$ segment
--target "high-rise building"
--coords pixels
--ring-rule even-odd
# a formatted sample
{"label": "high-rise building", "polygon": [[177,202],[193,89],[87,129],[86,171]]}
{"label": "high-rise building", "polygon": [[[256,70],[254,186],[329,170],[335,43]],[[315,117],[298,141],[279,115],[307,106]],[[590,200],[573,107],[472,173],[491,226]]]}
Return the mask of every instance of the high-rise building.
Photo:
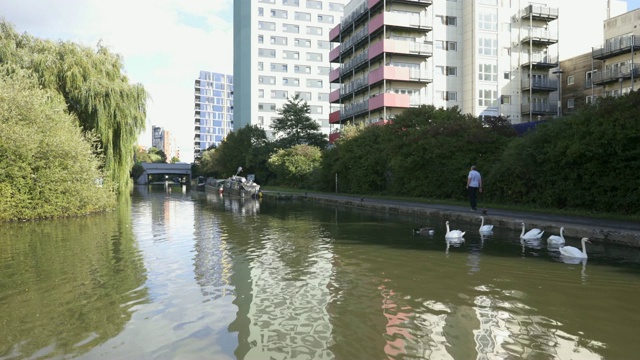
{"label": "high-rise building", "polygon": [[233,95],[234,91],[233,76],[219,73],[204,71],[200,71],[199,77],[195,81],[195,116],[194,123],[195,127],[194,146],[194,157],[199,157],[202,152],[213,145],[218,146],[233,129],[234,112]]}
{"label": "high-rise building", "polygon": [[331,68],[327,57],[332,46],[328,39],[328,32],[340,21],[347,0],[234,0],[234,74],[235,86],[234,129],[238,130],[248,125],[259,125],[272,138],[270,127],[273,120],[278,117],[277,111],[291,98],[297,95],[310,105],[311,117],[317,121],[325,134],[329,133],[329,114],[331,110],[329,102],[329,94],[331,87],[328,77]]}
{"label": "high-rise building", "polygon": [[[498,0],[457,1],[407,0],[353,0],[346,6],[344,19],[329,33],[329,40],[339,45],[330,52],[329,61],[337,65],[331,72],[329,78],[332,83],[339,84],[339,88],[330,93],[330,102],[340,108],[329,115],[332,126],[331,142],[338,137],[341,125],[349,123],[382,124],[408,108],[424,104],[447,108],[457,106],[463,113],[478,116],[507,116],[513,124],[557,116],[559,111],[558,101],[559,83],[563,73],[559,71],[560,37],[567,41],[584,41],[577,29],[581,26],[596,27],[602,23],[580,23],[581,13],[574,0],[542,0],[538,2]],[[598,11],[601,21],[605,19],[613,2],[618,10],[620,2],[615,0],[596,0],[589,3],[590,8]],[[560,21],[575,24],[572,33],[560,34]],[[561,8],[566,10],[560,20]]]}
{"label": "high-rise building", "polygon": [[179,151],[176,147],[176,143],[175,138],[170,132],[161,127],[156,126],[152,126],[152,147],[162,151],[166,156],[168,162],[170,162],[173,157],[179,158]]}

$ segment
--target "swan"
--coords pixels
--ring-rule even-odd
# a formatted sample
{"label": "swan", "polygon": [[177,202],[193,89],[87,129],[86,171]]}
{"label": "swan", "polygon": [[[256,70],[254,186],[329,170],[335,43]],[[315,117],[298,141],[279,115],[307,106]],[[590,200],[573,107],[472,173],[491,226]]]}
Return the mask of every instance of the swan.
{"label": "swan", "polygon": [[559,248],[561,255],[568,257],[577,258],[581,258],[585,259],[589,256],[587,256],[586,247],[585,243],[591,243],[588,238],[585,237],[581,239],[582,249],[582,251],[574,247],[570,246],[563,246]]}
{"label": "swan", "polygon": [[536,239],[540,239],[542,236],[544,232],[539,229],[535,228],[532,229],[525,233],[525,225],[523,221],[522,224],[522,232],[520,236],[521,239],[530,240]]}
{"label": "swan", "polygon": [[553,245],[563,245],[565,244],[565,240],[563,234],[564,227],[561,227],[560,230],[560,236],[554,235],[549,236],[548,240],[547,238],[547,243]]}
{"label": "swan", "polygon": [[465,235],[463,234],[467,233],[460,230],[450,230],[449,223],[449,221],[446,221],[446,227],[447,231],[445,235],[445,238],[448,239],[460,239]]}
{"label": "swan", "polygon": [[484,222],[484,218],[485,217],[481,216],[480,217],[482,221],[479,231],[481,233],[487,233],[492,232],[493,226],[494,225],[485,225]]}
{"label": "swan", "polygon": [[413,229],[413,234],[416,235],[433,235],[435,231],[434,230],[433,228],[429,227],[425,227],[421,224],[420,223],[420,227],[415,229]]}

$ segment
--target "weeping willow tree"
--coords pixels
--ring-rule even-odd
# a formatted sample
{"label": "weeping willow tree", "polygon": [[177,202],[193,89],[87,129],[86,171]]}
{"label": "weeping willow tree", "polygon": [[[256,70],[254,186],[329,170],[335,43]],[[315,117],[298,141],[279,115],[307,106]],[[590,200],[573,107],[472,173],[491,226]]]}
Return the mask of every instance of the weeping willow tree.
{"label": "weeping willow tree", "polygon": [[103,154],[104,169],[120,192],[127,190],[131,183],[129,173],[133,163],[133,145],[145,127],[147,94],[142,84],[130,84],[128,78],[123,72],[123,61],[120,55],[111,53],[107,48],[100,44],[94,49],[71,42],[56,42],[36,38],[28,34],[18,34],[10,23],[0,20],[0,63],[14,68],[33,72],[42,88],[57,91],[64,97],[68,111],[76,116],[82,129],[97,134]]}

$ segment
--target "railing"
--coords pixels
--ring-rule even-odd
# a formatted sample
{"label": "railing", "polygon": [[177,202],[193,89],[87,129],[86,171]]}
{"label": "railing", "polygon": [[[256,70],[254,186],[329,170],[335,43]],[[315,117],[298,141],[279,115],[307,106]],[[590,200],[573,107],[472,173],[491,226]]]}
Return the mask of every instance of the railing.
{"label": "railing", "polygon": [[521,42],[528,41],[530,38],[535,39],[539,39],[547,41],[558,42],[557,34],[555,34],[550,31],[543,28],[532,28],[521,38]]}
{"label": "railing", "polygon": [[364,101],[347,105],[344,108],[340,113],[340,117],[342,118],[351,116],[360,113],[368,111],[369,104],[368,103],[368,99]]}
{"label": "railing", "polygon": [[603,47],[598,49],[593,49],[593,57],[597,59],[603,59],[609,56],[614,56],[618,54],[628,52],[632,50],[632,46],[635,50],[640,48],[640,36],[636,35],[628,35],[630,36],[619,37],[607,39]]}
{"label": "railing", "polygon": [[350,60],[345,63],[340,69],[340,75],[342,75],[346,73],[362,63],[367,61],[368,59],[368,53],[364,52],[357,55]]}
{"label": "railing", "polygon": [[533,79],[523,79],[521,83],[523,89],[529,89],[529,87],[534,89],[549,90],[558,90],[558,79],[548,79],[550,78],[543,79],[539,79],[535,78]]}
{"label": "railing", "polygon": [[341,48],[341,53],[343,53],[350,49],[352,46],[361,40],[369,35],[368,29],[365,27],[354,33],[354,34],[341,44],[342,50]]}
{"label": "railing", "polygon": [[539,17],[550,18],[557,18],[559,14],[559,8],[553,8],[545,6],[530,5],[526,7],[521,11],[521,18],[529,17],[530,15],[535,18]]}
{"label": "railing", "polygon": [[340,25],[342,29],[346,29],[347,26],[351,25],[352,22],[369,9],[366,1],[364,1],[364,2],[355,8],[348,15],[344,17],[340,23]]}
{"label": "railing", "polygon": [[521,109],[522,113],[528,113],[530,112],[538,114],[552,114],[557,112],[557,108],[553,107],[553,108],[547,103],[536,103],[532,104],[523,104],[521,105]]}
{"label": "railing", "polygon": [[640,64],[634,64],[630,66],[623,66],[618,70],[612,71],[612,70],[601,72],[597,72],[593,74],[592,80],[595,84],[599,84],[608,82],[612,82],[624,79],[629,79],[632,75],[637,79],[640,75]]}

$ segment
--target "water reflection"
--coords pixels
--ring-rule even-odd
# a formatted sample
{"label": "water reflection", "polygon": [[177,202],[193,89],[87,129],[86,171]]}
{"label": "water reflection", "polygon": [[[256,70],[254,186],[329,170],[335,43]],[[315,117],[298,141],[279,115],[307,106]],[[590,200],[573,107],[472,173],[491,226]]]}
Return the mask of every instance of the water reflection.
{"label": "water reflection", "polygon": [[[497,228],[489,235],[470,230],[463,238],[446,241],[443,218],[423,219],[428,224],[434,224],[435,236],[415,236],[410,231],[418,221],[402,214],[359,211],[294,201],[262,202],[252,199],[234,199],[208,193],[184,193],[162,189],[135,194],[126,220],[77,226],[59,225],[72,231],[57,230],[62,241],[34,241],[30,237],[45,238],[43,229],[17,230],[10,234],[21,241],[3,241],[0,256],[0,314],[11,326],[0,329],[1,358],[37,357],[136,358],[211,358],[222,359],[291,358],[334,359],[488,359],[551,358],[556,359],[627,358],[636,352],[635,328],[640,319],[632,300],[640,295],[639,251],[594,244],[590,249],[590,263],[566,263],[557,250],[520,241],[519,231]],[[42,303],[48,312],[59,312],[43,325],[35,314]],[[54,301],[58,309],[47,308],[44,294],[51,290],[62,300]],[[58,250],[70,269],[39,264],[55,263]],[[478,223],[457,222],[456,227],[476,230]],[[55,280],[66,284],[58,295]],[[42,326],[49,334],[43,337],[37,332]],[[579,239],[567,238],[570,245]],[[59,326],[69,321],[69,328]]]}

